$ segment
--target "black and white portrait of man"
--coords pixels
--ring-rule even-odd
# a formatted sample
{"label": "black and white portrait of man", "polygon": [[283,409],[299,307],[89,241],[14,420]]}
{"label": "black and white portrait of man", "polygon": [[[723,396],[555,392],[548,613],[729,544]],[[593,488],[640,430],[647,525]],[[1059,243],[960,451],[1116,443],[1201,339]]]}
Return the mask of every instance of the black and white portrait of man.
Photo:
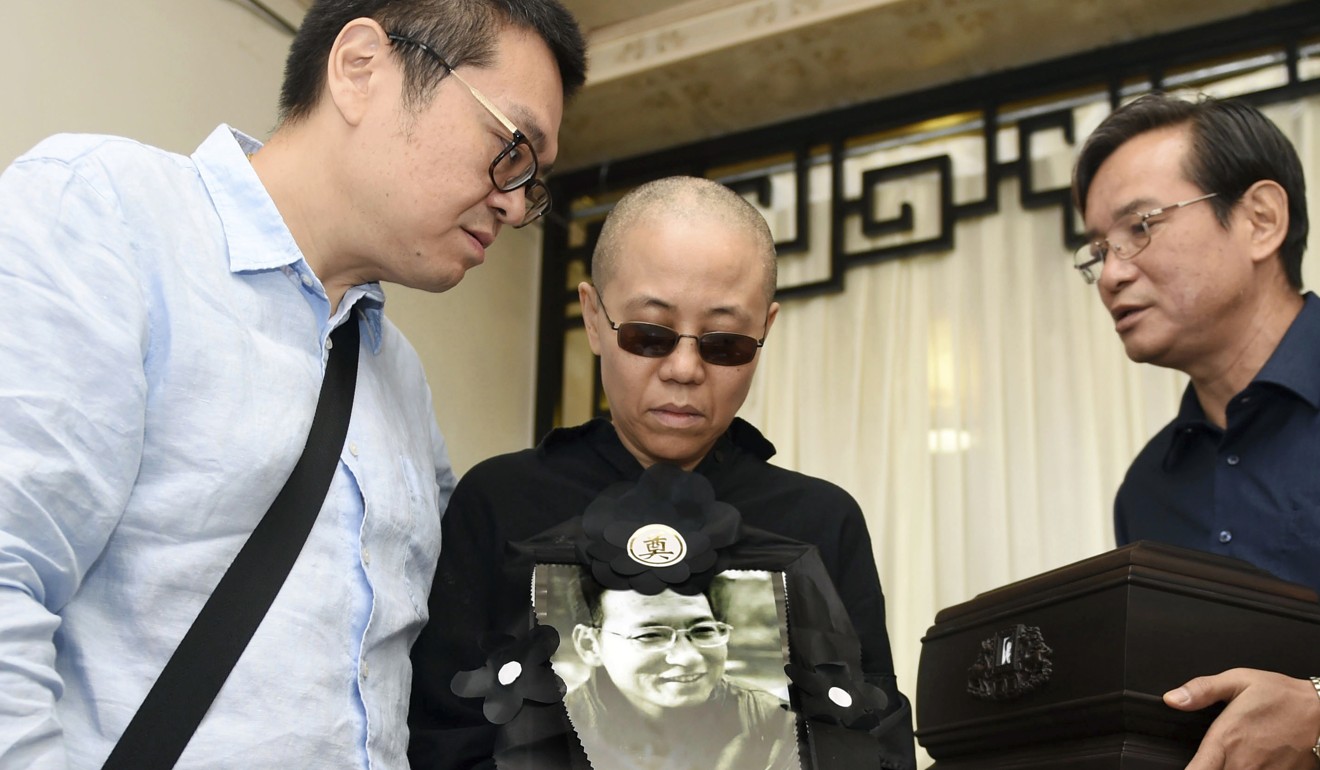
{"label": "black and white portrait of man", "polygon": [[[708,591],[688,596],[667,590],[653,596],[632,591],[603,589],[586,571],[572,566],[540,565],[537,569],[538,617],[556,626],[565,641],[552,664],[570,688],[564,704],[595,770],[799,770],[798,745],[794,716],[778,693],[786,693],[787,681],[783,673],[782,608],[775,601],[776,576],[763,572],[730,572],[717,576]],[[567,612],[542,611],[547,606],[571,609]]]}

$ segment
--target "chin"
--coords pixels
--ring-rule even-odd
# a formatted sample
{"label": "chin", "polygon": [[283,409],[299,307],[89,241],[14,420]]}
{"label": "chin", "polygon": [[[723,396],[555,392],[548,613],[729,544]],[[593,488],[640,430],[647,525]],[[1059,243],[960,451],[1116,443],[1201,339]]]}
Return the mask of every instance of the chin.
{"label": "chin", "polygon": [[411,281],[403,283],[407,287],[431,293],[440,293],[450,290],[460,283],[465,274],[466,270],[460,270],[456,275],[450,274],[427,276],[421,276]]}
{"label": "chin", "polygon": [[1143,348],[1131,346],[1125,346],[1125,353],[1130,360],[1135,363],[1151,363],[1150,356]]}
{"label": "chin", "polygon": [[1135,343],[1125,344],[1125,352],[1128,358],[1135,363],[1148,364],[1169,368],[1178,368],[1172,364],[1168,362],[1169,352],[1167,346],[1142,345]]}
{"label": "chin", "polygon": [[699,463],[704,456],[704,453],[700,453],[696,450],[674,450],[672,451],[658,451],[650,453],[657,461],[680,466],[689,469]]}

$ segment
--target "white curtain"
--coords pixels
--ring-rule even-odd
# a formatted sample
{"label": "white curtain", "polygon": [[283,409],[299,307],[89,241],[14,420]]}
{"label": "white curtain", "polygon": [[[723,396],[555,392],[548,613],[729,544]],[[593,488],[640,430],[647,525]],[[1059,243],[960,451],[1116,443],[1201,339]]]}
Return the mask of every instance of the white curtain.
{"label": "white curtain", "polygon": [[[888,603],[888,622],[900,687],[914,694],[920,641],[939,609],[971,599],[979,593],[1112,549],[1111,501],[1128,465],[1147,439],[1175,414],[1187,378],[1176,372],[1129,362],[1094,289],[1081,281],[1062,242],[1062,216],[1057,207],[1028,211],[1020,205],[1016,180],[1001,184],[999,213],[956,223],[954,250],[856,267],[846,273],[846,292],[786,302],[767,342],[751,395],[741,414],[763,430],[779,449],[776,463],[836,482],[856,496],[866,514]],[[860,170],[944,155],[952,157],[955,203],[984,195],[984,155],[979,134],[965,134],[880,149],[848,162],[849,198],[860,195]],[[916,239],[931,237],[938,229],[937,181],[933,175],[882,185],[876,215],[893,218],[904,201],[914,204]],[[827,240],[829,168],[813,168],[813,253],[781,258],[781,286],[821,277]],[[1265,110],[1295,142],[1314,189],[1320,139],[1320,97]],[[1066,185],[1077,150],[1060,137],[1033,144],[1032,175],[1036,190]],[[1102,103],[1076,108],[1079,143],[1108,111]],[[1016,157],[1016,130],[1001,130],[1001,161]],[[1260,84],[1238,80],[1205,91],[1229,93],[1255,90]],[[890,241],[868,241],[857,231],[846,235],[851,252]],[[790,223],[767,211],[779,239],[792,236]],[[1320,280],[1320,256],[1307,265],[1308,287]],[[1313,191],[1310,220],[1320,219]]]}

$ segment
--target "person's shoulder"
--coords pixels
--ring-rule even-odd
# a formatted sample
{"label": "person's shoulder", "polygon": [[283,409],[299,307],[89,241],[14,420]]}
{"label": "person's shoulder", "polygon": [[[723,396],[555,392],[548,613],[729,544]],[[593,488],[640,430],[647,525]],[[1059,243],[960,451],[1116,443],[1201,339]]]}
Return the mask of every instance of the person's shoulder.
{"label": "person's shoulder", "polygon": [[493,456],[478,463],[462,476],[454,493],[454,499],[460,507],[472,506],[487,510],[499,510],[510,522],[510,536],[529,537],[578,513],[603,489],[617,478],[617,470],[597,452],[598,447],[592,440],[574,441],[566,438],[594,429],[588,426],[574,428],[554,431],[536,447]]}
{"label": "person's shoulder", "polygon": [[851,494],[839,485],[828,480],[796,471],[782,468],[766,463],[766,474],[779,479],[783,486],[797,494],[810,499],[821,505],[840,510],[860,510],[859,505]]}
{"label": "person's shoulder", "polygon": [[188,164],[186,157],[126,137],[99,134],[63,133],[53,135],[42,140],[14,161],[15,166],[32,164],[60,165],[85,175],[94,176],[101,173],[140,168],[142,164],[158,163],[175,166]]}
{"label": "person's shoulder", "polygon": [[378,332],[380,336],[380,354],[386,356],[391,365],[399,368],[406,374],[424,377],[424,369],[415,347],[404,332],[393,321],[388,312],[389,306],[387,301],[382,310],[370,310],[365,314],[378,319]]}
{"label": "person's shoulder", "polygon": [[725,678],[724,683],[727,694],[746,706],[750,706],[753,711],[763,714],[777,715],[785,711],[785,702],[779,697],[773,693],[763,689],[748,685],[731,678]]}
{"label": "person's shoulder", "polygon": [[1146,443],[1135,457],[1129,467],[1127,475],[1140,474],[1161,467],[1180,430],[1188,430],[1181,418],[1175,417],[1159,429]]}
{"label": "person's shoulder", "polygon": [[594,443],[607,441],[615,435],[612,427],[608,421],[601,419],[595,419],[575,426],[554,428],[542,438],[535,450],[542,456],[549,457],[575,453]]}
{"label": "person's shoulder", "polygon": [[860,508],[852,495],[840,486],[828,480],[773,464],[768,461],[774,453],[774,447],[753,425],[737,418],[730,429],[730,436],[739,455],[738,470],[740,485],[773,493],[786,501],[799,498],[812,500],[813,505],[831,510],[856,511],[860,516]]}
{"label": "person's shoulder", "polygon": [[3,174],[5,185],[12,193],[30,199],[47,200],[58,195],[64,206],[56,209],[47,208],[40,216],[75,216],[82,229],[124,227],[145,212],[155,218],[170,220],[170,210],[195,206],[202,191],[195,168],[189,158],[123,137],[92,134],[57,134],[44,140],[15,160]]}
{"label": "person's shoulder", "polygon": [[493,456],[474,465],[459,483],[482,486],[517,484],[545,474],[555,475],[555,465],[561,465],[578,457],[600,427],[594,421],[580,426],[553,429],[536,447],[524,449]]}
{"label": "person's shoulder", "polygon": [[445,517],[451,521],[458,520],[473,522],[473,526],[501,528],[506,525],[505,517],[521,515],[532,502],[532,491],[540,486],[534,465],[530,460],[533,450],[524,450],[491,457],[478,462],[459,477],[447,507]]}
{"label": "person's shoulder", "polygon": [[493,484],[505,484],[516,483],[516,479],[535,470],[538,465],[535,449],[524,449],[486,458],[473,466],[465,473],[459,482],[460,486],[487,486]]}

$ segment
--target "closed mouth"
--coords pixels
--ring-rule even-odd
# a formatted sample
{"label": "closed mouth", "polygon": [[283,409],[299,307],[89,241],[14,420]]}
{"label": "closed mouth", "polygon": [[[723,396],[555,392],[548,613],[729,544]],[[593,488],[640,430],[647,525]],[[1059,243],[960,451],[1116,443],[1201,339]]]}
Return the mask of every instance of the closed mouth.
{"label": "closed mouth", "polygon": [[656,407],[652,411],[676,414],[695,416],[700,414],[699,410],[691,407],[668,404]]}
{"label": "closed mouth", "polygon": [[483,248],[488,248],[494,240],[494,236],[486,233],[465,229],[464,231],[480,243]]}

